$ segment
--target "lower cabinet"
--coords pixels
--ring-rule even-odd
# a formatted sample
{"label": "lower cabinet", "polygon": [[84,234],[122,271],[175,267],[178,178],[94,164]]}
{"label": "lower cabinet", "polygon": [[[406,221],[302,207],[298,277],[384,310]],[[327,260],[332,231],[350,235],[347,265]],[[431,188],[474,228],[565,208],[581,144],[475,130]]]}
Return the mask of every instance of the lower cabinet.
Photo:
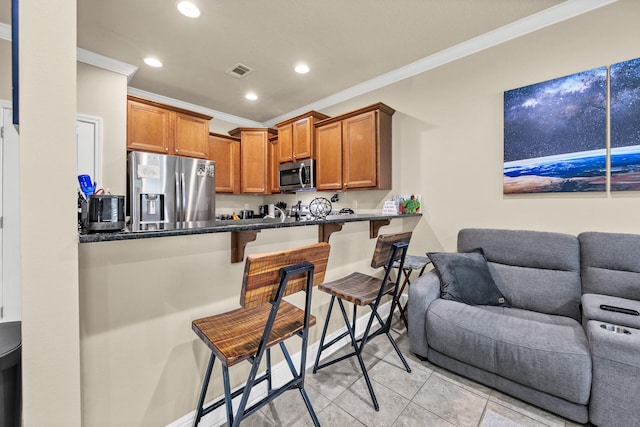
{"label": "lower cabinet", "polygon": [[395,111],[381,102],[364,108],[316,123],[316,186],[318,190],[391,189],[392,117]]}
{"label": "lower cabinet", "polygon": [[216,162],[216,193],[223,193],[240,194],[240,172],[241,168],[240,159],[240,139],[225,135],[210,133],[208,141],[208,159],[212,160]]}

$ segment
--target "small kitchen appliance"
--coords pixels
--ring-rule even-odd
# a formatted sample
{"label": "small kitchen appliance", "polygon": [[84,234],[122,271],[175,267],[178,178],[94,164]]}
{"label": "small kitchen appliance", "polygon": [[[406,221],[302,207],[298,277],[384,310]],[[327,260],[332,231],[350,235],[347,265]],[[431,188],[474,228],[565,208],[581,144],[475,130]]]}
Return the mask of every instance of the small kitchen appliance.
{"label": "small kitchen appliance", "polygon": [[101,232],[121,231],[125,227],[124,200],[124,196],[114,195],[90,195],[88,199],[87,206],[86,228],[88,231]]}

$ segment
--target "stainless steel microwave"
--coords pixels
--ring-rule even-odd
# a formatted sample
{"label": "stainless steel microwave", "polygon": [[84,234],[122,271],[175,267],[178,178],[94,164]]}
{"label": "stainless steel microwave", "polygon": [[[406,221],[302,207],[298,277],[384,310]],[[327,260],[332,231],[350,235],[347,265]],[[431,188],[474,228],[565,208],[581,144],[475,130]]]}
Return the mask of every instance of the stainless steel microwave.
{"label": "stainless steel microwave", "polygon": [[315,165],[313,159],[308,159],[297,162],[284,163],[279,166],[279,187],[281,191],[297,191],[315,189]]}

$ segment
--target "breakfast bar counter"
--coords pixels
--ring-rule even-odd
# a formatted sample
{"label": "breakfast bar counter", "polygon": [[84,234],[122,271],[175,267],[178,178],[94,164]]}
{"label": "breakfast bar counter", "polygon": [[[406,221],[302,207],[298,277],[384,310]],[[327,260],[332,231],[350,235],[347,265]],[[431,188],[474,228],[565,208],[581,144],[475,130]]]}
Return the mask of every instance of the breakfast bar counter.
{"label": "breakfast bar counter", "polygon": [[269,229],[308,226],[318,226],[322,229],[327,229],[326,225],[331,224],[333,229],[337,225],[349,222],[370,221],[373,226],[387,225],[379,222],[398,218],[421,217],[422,213],[392,215],[366,213],[362,214],[345,214],[329,215],[326,219],[304,220],[295,221],[291,216],[283,222],[279,219],[266,220],[262,219],[240,220],[224,220],[204,225],[196,224],[194,228],[171,229],[158,229],[154,230],[109,232],[80,234],[79,243],[89,243],[111,241],[141,239],[174,236],[228,232],[259,231],[263,229]]}

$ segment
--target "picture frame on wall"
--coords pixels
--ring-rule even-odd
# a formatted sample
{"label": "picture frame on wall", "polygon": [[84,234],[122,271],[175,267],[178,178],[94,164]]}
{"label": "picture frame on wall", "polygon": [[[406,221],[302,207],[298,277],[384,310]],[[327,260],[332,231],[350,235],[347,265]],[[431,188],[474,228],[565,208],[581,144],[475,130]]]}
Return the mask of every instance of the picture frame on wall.
{"label": "picture frame on wall", "polygon": [[610,191],[640,191],[640,58],[613,64],[610,68]]}
{"label": "picture frame on wall", "polygon": [[504,147],[503,194],[561,192],[583,192],[606,191],[607,85],[607,70],[605,66],[504,92]]}

